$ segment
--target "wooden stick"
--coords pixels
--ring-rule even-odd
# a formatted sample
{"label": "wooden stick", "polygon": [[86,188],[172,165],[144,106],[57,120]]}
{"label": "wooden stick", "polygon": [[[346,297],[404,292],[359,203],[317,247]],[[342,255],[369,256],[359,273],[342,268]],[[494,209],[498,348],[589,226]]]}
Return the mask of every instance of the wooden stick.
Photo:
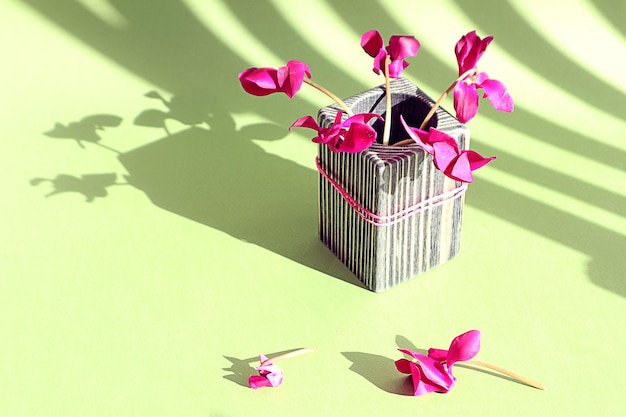
{"label": "wooden stick", "polygon": [[[462,74],[446,89],[435,103],[427,114],[419,128],[420,130],[424,130],[441,104],[456,85],[460,81],[469,75],[472,75],[476,73],[476,69],[472,68]],[[414,143],[414,141],[410,138],[399,141],[391,146],[402,146]]]}
{"label": "wooden stick", "polygon": [[384,146],[388,145],[390,140],[391,118],[391,93],[390,88],[389,65],[390,57],[387,55],[385,59],[384,68],[385,83],[386,105],[386,116],[384,122],[384,126],[383,137],[382,142]]}
{"label": "wooden stick", "polygon": [[540,390],[544,390],[546,389],[544,385],[536,381],[532,380],[510,371],[495,365],[480,361],[476,360],[466,361],[461,363],[465,364],[472,365],[483,367],[497,372],[510,377],[522,383]]}
{"label": "wooden stick", "polygon": [[339,105],[345,111],[348,116],[352,116],[354,114],[341,99],[325,88],[307,78],[303,78],[303,82],[315,88],[323,93],[329,97]]}
{"label": "wooden stick", "polygon": [[474,67],[459,76],[442,94],[430,110],[421,125],[419,130],[423,130],[428,124],[437,109],[450,92],[456,85],[460,81],[461,81],[469,75],[474,75],[477,71]]}
{"label": "wooden stick", "polygon": [[313,352],[317,350],[317,348],[304,348],[293,351],[277,356],[273,358],[269,358],[261,363],[260,366],[264,366],[269,363],[272,363],[276,361],[293,357],[298,356],[304,354]]}

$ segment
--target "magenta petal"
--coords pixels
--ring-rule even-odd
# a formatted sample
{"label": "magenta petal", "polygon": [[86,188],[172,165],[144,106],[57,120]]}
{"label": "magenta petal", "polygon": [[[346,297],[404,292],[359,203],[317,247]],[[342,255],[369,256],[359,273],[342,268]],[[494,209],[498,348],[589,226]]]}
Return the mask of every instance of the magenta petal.
{"label": "magenta petal", "polygon": [[420,45],[419,41],[415,37],[411,36],[399,36],[395,35],[390,37],[389,44],[387,50],[392,60],[401,60],[407,57],[412,57],[417,55]]}
{"label": "magenta petal", "polygon": [[409,362],[409,366],[413,384],[414,392],[414,396],[419,396],[427,394],[436,391],[437,388],[429,384],[425,384],[422,380],[422,375],[418,366],[414,362]]}
{"label": "magenta petal", "polygon": [[447,176],[455,180],[469,183],[473,181],[473,177],[468,158],[466,153],[462,153],[454,159],[446,169],[444,173]]}
{"label": "magenta petal", "polygon": [[362,151],[370,147],[376,141],[376,131],[371,126],[360,123],[352,123],[345,135],[344,140],[337,145],[337,150],[343,152],[354,153]]}
{"label": "magenta petal", "polygon": [[422,393],[437,392],[448,392],[454,384],[454,378],[447,372],[442,364],[424,355],[418,354],[418,362],[417,366],[419,367],[422,386],[418,387]]}
{"label": "magenta petal", "polygon": [[493,39],[493,37],[489,36],[484,39],[482,39],[477,35],[475,31],[471,31],[462,37],[457,43],[455,47],[455,54],[457,58],[457,62],[459,67],[459,75],[460,75],[469,70],[476,67],[478,61],[486,49]]}
{"label": "magenta petal", "polygon": [[361,46],[367,54],[372,57],[376,57],[384,46],[384,42],[382,37],[380,33],[376,30],[370,30],[362,35],[361,42]]}
{"label": "magenta petal", "polygon": [[487,79],[480,84],[480,86],[484,92],[484,97],[488,98],[491,105],[497,110],[505,112],[512,112],[514,108],[513,100],[503,83],[497,80],[491,79]]}
{"label": "magenta petal", "polygon": [[277,69],[277,83],[279,88],[284,88],[285,84],[289,82],[290,71],[288,67],[286,66],[282,66]]}
{"label": "magenta petal", "polygon": [[398,371],[405,374],[410,374],[411,372],[411,366],[410,368],[411,361],[408,360],[403,358],[395,361],[395,364]]}
{"label": "magenta petal", "polygon": [[[450,143],[446,142],[436,142],[433,144],[434,154],[433,152],[435,166],[440,170],[446,172],[452,162],[456,159],[458,155],[458,151]],[[469,163],[468,168],[469,170]]]}
{"label": "magenta petal", "polygon": [[463,82],[458,82],[454,89],[454,105],[457,119],[462,123],[466,123],[474,117],[478,110],[478,101],[479,97],[474,84],[467,85]]}
{"label": "magenta petal", "polygon": [[387,53],[385,49],[381,49],[378,54],[374,57],[374,63],[373,70],[376,74],[380,74],[381,71],[384,71],[385,60],[387,59]]}
{"label": "magenta petal", "polygon": [[410,362],[410,367],[414,390],[414,395],[419,396],[427,394],[433,392],[448,392],[451,386],[441,386],[437,384],[432,383],[422,371],[421,363],[420,365]]}
{"label": "magenta petal", "polygon": [[310,78],[310,71],[308,66],[303,62],[291,60],[287,64],[287,65],[278,69],[278,82],[283,92],[291,99],[301,88],[305,74]]}
{"label": "magenta petal", "polygon": [[[248,382],[251,388],[256,389],[263,387],[274,387],[280,385],[282,381],[282,372],[279,367],[271,363],[264,364],[254,368],[259,372],[259,375],[253,375],[248,378]],[[262,354],[258,356],[260,363],[266,362],[268,358]]]}
{"label": "magenta petal", "polygon": [[297,74],[300,78],[304,78],[305,74],[309,78],[311,78],[311,74],[309,66],[305,63],[301,61],[293,60],[287,61],[286,67],[288,67],[292,73]]}
{"label": "magenta petal", "polygon": [[318,131],[320,130],[320,127],[312,116],[305,116],[296,120],[289,128],[289,130],[291,130],[295,127],[300,127],[309,128]]}
{"label": "magenta petal", "polygon": [[418,358],[422,356],[420,353],[406,349],[398,349],[399,351],[412,357],[417,359]]}
{"label": "magenta petal", "polygon": [[402,115],[400,115],[400,119],[406,131],[410,138],[414,140],[423,150],[430,154],[433,154],[433,148],[429,141],[429,132],[416,128],[409,126],[404,119]]}
{"label": "magenta petal", "polygon": [[272,68],[250,68],[240,73],[238,77],[243,88],[248,93],[257,96],[263,96],[278,92],[277,70]]}
{"label": "magenta petal", "polygon": [[409,65],[406,61],[402,60],[393,60],[395,61],[391,61],[389,68],[389,77],[392,78],[400,78],[403,70]]}
{"label": "magenta petal", "polygon": [[[349,117],[346,121],[340,124],[345,127],[349,127],[353,123],[360,123],[364,124],[368,123],[371,119],[376,118],[380,120],[384,120],[380,115],[373,113],[360,113]],[[341,122],[339,117],[339,120],[335,120],[335,123]]]}
{"label": "magenta petal", "polygon": [[431,127],[429,130],[429,139],[432,144],[439,142],[444,142],[451,146],[458,155],[458,145],[455,139],[451,136],[441,131]]}
{"label": "magenta petal", "polygon": [[450,369],[455,362],[466,361],[471,359],[476,356],[480,349],[480,330],[471,330],[454,338],[448,351],[447,362],[448,369]]}
{"label": "magenta petal", "polygon": [[271,387],[272,385],[270,381],[266,378],[262,376],[258,375],[253,375],[248,378],[248,382],[249,386],[253,389],[257,389],[261,387]]}
{"label": "magenta petal", "polygon": [[462,152],[467,153],[470,166],[471,170],[473,171],[480,168],[488,163],[492,160],[497,159],[494,157],[484,157],[478,153],[474,151],[469,150]]}
{"label": "magenta petal", "polygon": [[430,348],[428,351],[428,357],[429,357],[440,362],[442,362],[446,360],[447,355],[448,351],[443,349]]}
{"label": "magenta petal", "polygon": [[275,387],[280,385],[282,382],[283,377],[282,372],[274,372],[267,375],[266,376],[267,380],[269,381],[271,386]]}

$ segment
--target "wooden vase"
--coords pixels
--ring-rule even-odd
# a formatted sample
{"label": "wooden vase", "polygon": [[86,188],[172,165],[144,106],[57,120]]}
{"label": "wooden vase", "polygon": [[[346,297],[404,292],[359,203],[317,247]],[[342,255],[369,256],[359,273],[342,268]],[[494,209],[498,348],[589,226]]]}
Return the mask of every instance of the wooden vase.
{"label": "wooden vase", "polygon": [[[388,146],[377,143],[360,153],[337,153],[320,144],[317,162],[319,172],[319,236],[324,243],[358,278],[369,289],[375,292],[384,291],[450,260],[459,253],[465,184],[451,179],[435,168],[431,156],[415,144],[404,146],[389,146],[408,137],[399,119],[400,114],[410,126],[419,127],[434,101],[408,80],[400,78],[391,81],[392,103],[391,140]],[[385,89],[383,85],[343,100],[354,113],[375,113],[385,117]],[[455,118],[443,109],[439,107],[429,125],[450,135],[457,141],[460,150],[469,147],[469,130]],[[322,108],[318,113],[318,123],[324,127],[331,126],[340,108],[337,104]],[[383,123],[377,120],[374,124],[380,142],[382,137]]]}

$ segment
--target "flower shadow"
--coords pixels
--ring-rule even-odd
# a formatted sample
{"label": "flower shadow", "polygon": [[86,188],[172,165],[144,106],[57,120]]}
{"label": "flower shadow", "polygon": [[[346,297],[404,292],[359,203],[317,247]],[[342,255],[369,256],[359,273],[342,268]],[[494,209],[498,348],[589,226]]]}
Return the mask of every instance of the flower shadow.
{"label": "flower shadow", "polygon": [[412,383],[410,379],[399,374],[395,367],[395,360],[379,355],[361,352],[342,352],[342,355],[352,363],[349,369],[354,372],[360,375],[376,387],[388,393],[405,396],[412,396]]}
{"label": "flower shadow", "polygon": [[108,187],[115,185],[123,185],[125,184],[116,182],[117,173],[100,173],[98,174],[84,174],[79,177],[67,174],[60,174],[53,178],[45,178],[39,177],[31,179],[30,185],[37,186],[43,183],[47,183],[51,184],[53,189],[45,196],[48,197],[63,193],[72,192],[82,194],[85,198],[86,202],[92,203],[96,197],[106,197],[108,194]]}
{"label": "flower shadow", "polygon": [[113,127],[117,127],[122,123],[122,118],[118,116],[109,114],[93,114],[85,117],[77,121],[73,121],[67,124],[56,123],[52,129],[43,134],[51,138],[75,140],[80,147],[85,148],[83,142],[93,143],[99,145],[101,138],[99,132],[103,131],[107,128]]}
{"label": "flower shadow", "polygon": [[[252,140],[272,141],[284,137],[286,129],[271,123],[260,123],[237,128],[230,112],[217,110],[214,106],[208,117],[195,116],[195,120],[209,127],[192,126],[171,134],[165,128],[165,136],[148,144],[119,155],[119,160],[128,173],[126,178],[129,184],[144,192],[151,202],[163,209],[221,231],[240,240],[257,245],[301,264],[358,286],[363,286],[326,248],[317,237],[317,173],[292,161],[265,151]],[[175,115],[173,105],[169,111],[149,119],[143,111],[135,122],[146,125],[146,121],[153,123],[153,127],[165,127],[166,120],[174,119],[180,122],[191,119],[179,109]],[[175,97],[166,103],[181,102]],[[199,107],[189,106],[196,114]]]}

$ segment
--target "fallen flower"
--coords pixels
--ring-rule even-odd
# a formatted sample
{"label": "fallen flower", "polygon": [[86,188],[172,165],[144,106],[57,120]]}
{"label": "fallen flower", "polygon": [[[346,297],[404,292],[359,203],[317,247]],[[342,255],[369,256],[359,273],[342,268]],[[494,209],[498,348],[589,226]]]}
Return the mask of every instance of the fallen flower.
{"label": "fallen flower", "polygon": [[410,374],[413,381],[415,397],[432,392],[447,393],[454,386],[456,379],[452,372],[452,368],[455,363],[462,362],[471,365],[484,367],[506,375],[522,383],[538,389],[546,390],[542,384],[519,375],[507,370],[485,362],[472,360],[478,353],[480,349],[480,330],[471,330],[454,338],[447,350],[443,349],[430,348],[427,355],[405,349],[398,349],[399,351],[412,357],[416,361],[411,361],[403,358],[396,361],[395,364],[398,371],[405,374]]}
{"label": "fallen flower", "polygon": [[341,152],[356,153],[368,148],[376,141],[377,134],[373,127],[367,124],[372,118],[383,119],[378,114],[368,113],[357,114],[349,117],[343,122],[341,122],[343,114],[338,112],[332,126],[326,128],[319,126],[315,119],[311,116],[306,116],[298,119],[290,126],[289,131],[294,127],[302,127],[312,129],[317,132],[317,136],[312,139],[313,143],[325,144],[334,152]]}
{"label": "fallen flower", "polygon": [[410,361],[406,359],[401,359],[396,361],[396,368],[403,373],[410,373],[412,377],[414,388],[414,395],[418,396],[432,392],[447,393],[453,387],[456,380],[451,370],[454,363],[471,359],[477,354],[480,348],[480,331],[473,330],[457,337],[452,341],[449,350],[430,349],[428,356],[406,349],[400,349],[398,350],[414,358],[417,362]]}
{"label": "fallen flower", "polygon": [[487,158],[472,150],[459,150],[456,140],[448,134],[431,127],[428,132],[420,129],[409,126],[401,115],[401,122],[411,139],[421,147],[425,151],[433,156],[435,166],[447,176],[455,180],[465,182],[473,182],[472,170],[473,171],[485,165],[496,157],[489,157]]}
{"label": "fallen flower", "polygon": [[282,383],[283,377],[282,371],[278,366],[273,364],[273,362],[311,352],[315,351],[317,348],[304,348],[286,353],[272,358],[268,358],[262,354],[259,355],[260,366],[253,368],[259,372],[259,375],[251,375],[248,380],[249,386],[255,390],[261,387],[277,387]]}
{"label": "fallen flower", "polygon": [[399,372],[411,375],[415,396],[423,395],[432,392],[447,393],[453,387],[455,380],[453,376],[447,372],[443,364],[436,360],[419,353],[405,349],[398,350],[412,357],[417,361],[410,361],[406,359],[400,359],[395,362],[396,367]]}
{"label": "fallen flower", "polygon": [[263,387],[274,387],[278,386],[282,383],[283,375],[281,369],[276,365],[268,361],[267,357],[261,354],[259,356],[260,366],[254,368],[259,372],[259,375],[251,375],[248,380],[248,382],[251,388],[256,389]]}

